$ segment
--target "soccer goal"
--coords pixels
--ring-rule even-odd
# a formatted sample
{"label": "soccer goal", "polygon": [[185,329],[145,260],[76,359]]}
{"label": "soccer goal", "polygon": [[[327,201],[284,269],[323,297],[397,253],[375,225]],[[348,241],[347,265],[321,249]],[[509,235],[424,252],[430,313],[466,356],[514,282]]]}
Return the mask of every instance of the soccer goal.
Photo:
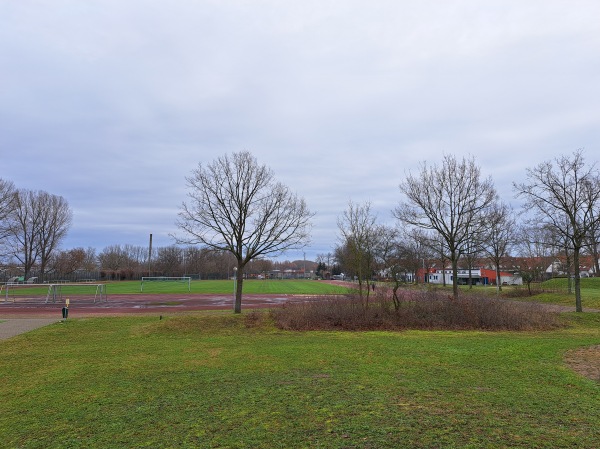
{"label": "soccer goal", "polygon": [[46,298],[46,303],[51,302],[63,302],[67,297],[72,301],[82,302],[83,301],[89,301],[94,303],[101,302],[107,302],[106,285],[104,284],[86,283],[62,283],[58,284],[49,284],[48,286]]}
{"label": "soccer goal", "polygon": [[179,291],[182,289],[187,288],[187,292],[191,291],[191,277],[185,276],[180,277],[142,277],[141,280],[140,292],[143,292],[145,287],[147,292],[166,292]]}
{"label": "soccer goal", "polygon": [[41,302],[46,298],[47,286],[39,284],[27,284],[8,283],[0,286],[0,296],[4,302]]}

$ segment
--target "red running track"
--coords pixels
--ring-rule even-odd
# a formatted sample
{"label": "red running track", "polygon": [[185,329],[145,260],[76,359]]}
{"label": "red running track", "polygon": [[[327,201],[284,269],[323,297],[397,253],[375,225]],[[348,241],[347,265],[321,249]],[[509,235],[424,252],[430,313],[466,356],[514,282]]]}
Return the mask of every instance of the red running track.
{"label": "red running track", "polygon": [[[107,301],[94,303],[90,300],[84,300],[78,301],[76,297],[71,298],[69,308],[69,318],[86,317],[109,315],[140,314],[157,314],[176,313],[200,310],[233,310],[233,295],[192,294],[148,294],[120,295],[109,295]],[[0,301],[0,319],[7,318],[62,317],[62,308],[66,305],[62,302],[48,303],[30,301],[4,302]],[[245,294],[242,300],[242,309],[255,308],[273,308],[288,302],[308,301],[316,299],[316,296],[302,295],[259,295]]]}

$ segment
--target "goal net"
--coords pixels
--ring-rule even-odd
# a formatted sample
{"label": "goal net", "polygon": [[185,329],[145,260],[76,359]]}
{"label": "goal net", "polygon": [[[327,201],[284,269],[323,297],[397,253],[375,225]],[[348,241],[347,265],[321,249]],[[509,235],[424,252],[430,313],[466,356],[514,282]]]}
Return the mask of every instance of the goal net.
{"label": "goal net", "polygon": [[46,298],[46,303],[51,302],[64,302],[68,297],[71,301],[84,302],[82,301],[95,303],[100,302],[107,302],[106,288],[106,284],[80,283],[74,283],[70,284],[49,284],[48,286]]}
{"label": "goal net", "polygon": [[0,298],[5,302],[42,302],[45,300],[47,293],[47,286],[38,284],[18,284],[9,283],[0,286]]}
{"label": "goal net", "polygon": [[0,287],[0,298],[5,302],[39,303],[62,302],[68,297],[71,301],[83,302],[107,302],[106,288],[105,284],[89,283],[62,283],[58,284],[7,284]]}
{"label": "goal net", "polygon": [[185,290],[191,291],[191,277],[185,276],[180,277],[142,277],[140,288],[140,292],[144,292],[145,288],[147,292],[177,292]]}

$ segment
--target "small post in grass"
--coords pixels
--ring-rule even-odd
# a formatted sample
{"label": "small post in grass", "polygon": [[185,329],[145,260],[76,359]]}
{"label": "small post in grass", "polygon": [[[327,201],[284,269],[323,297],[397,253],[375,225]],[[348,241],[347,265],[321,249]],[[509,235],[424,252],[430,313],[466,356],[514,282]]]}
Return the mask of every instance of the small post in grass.
{"label": "small post in grass", "polygon": [[65,301],[65,305],[62,309],[62,317],[65,322],[68,317],[68,309],[70,301],[67,297]]}

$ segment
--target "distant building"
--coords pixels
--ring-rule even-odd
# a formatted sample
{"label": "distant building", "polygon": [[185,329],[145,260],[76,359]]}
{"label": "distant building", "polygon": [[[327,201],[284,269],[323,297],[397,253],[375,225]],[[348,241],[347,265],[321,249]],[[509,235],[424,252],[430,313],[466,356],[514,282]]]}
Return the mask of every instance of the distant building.
{"label": "distant building", "polygon": [[[471,270],[465,269],[458,269],[458,285],[468,285],[470,280],[473,285],[497,285],[496,270],[481,268],[475,268]],[[427,271],[425,278],[426,282],[434,284],[453,284],[453,273],[451,269],[438,269],[432,268]],[[502,285],[523,285],[522,276],[501,270],[499,282]],[[424,270],[420,269],[421,273],[417,273],[417,277],[422,279]]]}

